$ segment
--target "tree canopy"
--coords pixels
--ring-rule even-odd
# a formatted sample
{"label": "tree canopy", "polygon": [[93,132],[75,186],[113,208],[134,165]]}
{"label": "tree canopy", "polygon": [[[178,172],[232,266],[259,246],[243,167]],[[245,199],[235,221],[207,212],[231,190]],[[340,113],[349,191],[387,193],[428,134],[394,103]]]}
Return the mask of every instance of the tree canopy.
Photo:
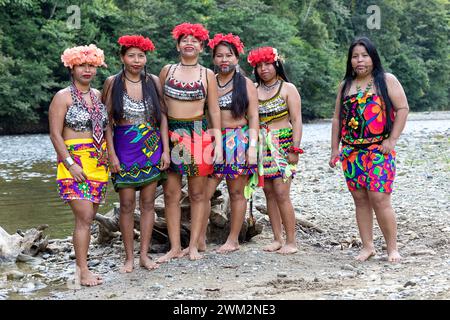
{"label": "tree canopy", "polygon": [[[344,76],[347,51],[354,36],[366,35],[374,42],[381,56],[384,68],[396,75],[404,87],[411,109],[415,111],[448,109],[450,67],[448,41],[449,28],[447,0],[433,0],[425,2],[417,0],[387,0],[375,1],[359,0],[220,0],[101,0],[84,1],[28,0],[0,0],[0,133],[34,131],[33,126],[47,123],[48,106],[55,92],[68,85],[69,75],[59,58],[66,47],[93,43],[105,51],[108,68],[99,70],[94,85],[99,89],[106,77],[121,70],[117,40],[123,34],[140,34],[150,37],[155,44],[157,50],[148,56],[148,70],[157,75],[164,64],[177,61],[177,54],[171,32],[175,25],[183,22],[202,23],[209,29],[211,38],[215,33],[234,33],[241,37],[248,53],[249,49],[264,45],[274,46],[284,58],[287,73],[302,95],[303,116],[306,120],[331,116],[338,84]],[[205,50],[200,61],[207,66],[212,67],[210,50]],[[241,57],[240,66],[251,76],[253,71],[246,61],[246,54]]]}

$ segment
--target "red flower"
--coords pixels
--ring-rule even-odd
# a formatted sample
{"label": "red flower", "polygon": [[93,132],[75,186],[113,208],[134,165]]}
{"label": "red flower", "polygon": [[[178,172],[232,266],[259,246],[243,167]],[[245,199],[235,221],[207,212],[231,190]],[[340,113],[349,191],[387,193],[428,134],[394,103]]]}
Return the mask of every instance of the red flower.
{"label": "red flower", "polygon": [[155,50],[155,47],[153,43],[149,38],[145,38],[141,35],[126,35],[124,36],[123,36],[118,39],[118,43],[122,46],[127,47],[136,47],[140,49],[145,52],[147,51],[151,51]]}
{"label": "red flower", "polygon": [[224,35],[221,33],[214,35],[214,38],[209,40],[208,45],[211,49],[214,49],[221,41],[226,42],[233,45],[237,49],[238,53],[244,53],[244,45],[241,41],[239,37],[240,36],[235,36],[231,33]]}
{"label": "red flower", "polygon": [[193,24],[185,22],[176,26],[175,27],[172,32],[172,35],[175,40],[178,40],[180,36],[187,35],[191,35],[195,37],[202,41],[205,41],[209,39],[209,31],[204,28],[203,25],[199,24]]}
{"label": "red flower", "polygon": [[276,48],[270,47],[261,47],[250,51],[250,52],[248,56],[248,61],[252,67],[256,67],[257,64],[261,62],[273,63],[279,59],[278,53]]}

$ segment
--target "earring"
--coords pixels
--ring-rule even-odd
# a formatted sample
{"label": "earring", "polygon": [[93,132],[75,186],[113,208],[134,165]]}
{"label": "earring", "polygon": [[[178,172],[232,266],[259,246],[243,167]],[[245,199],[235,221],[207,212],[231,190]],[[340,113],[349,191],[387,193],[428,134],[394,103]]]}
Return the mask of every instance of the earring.
{"label": "earring", "polygon": [[240,68],[239,64],[237,64],[235,69],[236,71],[236,73],[240,73]]}

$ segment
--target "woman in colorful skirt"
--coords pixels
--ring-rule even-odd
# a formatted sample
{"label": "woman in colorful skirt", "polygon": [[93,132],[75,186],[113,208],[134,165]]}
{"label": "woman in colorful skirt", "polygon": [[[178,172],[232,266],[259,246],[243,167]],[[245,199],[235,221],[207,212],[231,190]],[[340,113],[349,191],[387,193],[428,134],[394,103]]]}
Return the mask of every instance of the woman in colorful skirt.
{"label": "woman in colorful skirt", "polygon": [[[248,61],[254,68],[259,103],[260,131],[262,146],[262,159],[264,178],[264,191],[267,203],[267,208],[274,236],[274,241],[263,249],[270,252],[276,252],[282,254],[291,254],[297,251],[294,209],[290,197],[290,186],[299,158],[299,154],[304,151],[300,148],[302,133],[301,100],[299,93],[295,86],[288,81],[281,61],[276,49],[271,47],[262,47],[251,51],[248,57]],[[283,242],[282,225],[284,226],[287,241]]]}
{"label": "woman in colorful skirt", "polygon": [[[401,85],[394,75],[384,72],[377,50],[373,44],[367,37],[357,38],[351,45],[348,52],[346,75],[339,88],[332,125],[332,133],[330,166],[335,168],[337,161],[341,161],[348,188],[352,195],[356,209],[356,218],[362,242],[363,247],[356,259],[363,262],[376,254],[373,239],[373,210],[387,244],[388,262],[398,262],[401,258],[397,246],[397,226],[394,212],[391,203],[391,196],[395,173],[395,160],[396,154],[394,147],[405,125],[409,108],[406,96]],[[339,152],[339,143],[342,143],[342,148]]]}
{"label": "woman in colorful skirt", "polygon": [[[224,245],[217,250],[218,253],[225,253],[239,250],[239,235],[245,216],[247,204],[247,200],[244,194],[244,189],[249,181],[249,177],[253,175],[257,180],[257,145],[259,128],[258,103],[256,89],[251,80],[242,75],[239,68],[239,54],[244,53],[244,46],[239,37],[231,34],[217,34],[209,42],[209,46],[213,51],[213,58],[214,66],[218,70],[217,79],[219,102],[219,107],[221,111],[221,118],[223,154],[223,163],[214,165],[214,171],[207,184],[207,200],[211,199],[222,178],[226,179],[231,205],[231,217],[230,232]],[[203,223],[202,235],[199,242],[199,250],[206,250],[206,232],[211,208],[209,200],[208,202]]]}
{"label": "woman in colorful skirt", "polygon": [[73,235],[73,242],[76,258],[76,281],[85,286],[94,286],[102,283],[102,278],[98,275],[92,273],[88,268],[87,257],[90,240],[90,227],[100,203],[104,202],[108,179],[108,173],[107,152],[105,138],[105,131],[109,130],[107,112],[100,99],[100,92],[90,86],[99,66],[105,66],[103,51],[92,44],[88,46],[80,46],[66,49],[61,57],[62,62],[69,69],[72,82],[70,86],[57,92],[50,105],[49,112],[50,137],[58,157],[57,178],[59,193],[62,200],[70,205],[75,217],[75,227]]}
{"label": "woman in colorful skirt", "polygon": [[155,214],[154,206],[156,189],[158,181],[165,178],[164,170],[168,168],[170,162],[167,125],[167,118],[161,110],[160,99],[162,92],[158,77],[147,73],[146,66],[147,59],[146,52],[153,51],[155,47],[150,39],[139,35],[127,35],[119,38],[120,50],[120,57],[123,64],[123,70],[116,75],[110,77],[104,82],[103,99],[108,108],[111,122],[114,127],[114,136],[107,135],[109,155],[114,189],[119,192],[120,204],[120,228],[125,249],[125,263],[119,272],[126,273],[132,272],[134,267],[134,214],[136,203],[136,191],[140,191],[139,199],[140,219],[140,266],[149,270],[156,268],[157,264],[151,260],[148,254],[150,246]]}
{"label": "woman in colorful skirt", "polygon": [[[221,162],[221,154],[222,148],[220,130],[220,111],[218,104],[216,79],[213,72],[198,63],[199,55],[204,50],[204,41],[209,40],[208,31],[200,24],[181,23],[174,28],[172,32],[173,37],[177,42],[177,50],[180,55],[180,62],[173,65],[167,65],[160,71],[160,81],[164,88],[165,102],[167,108],[169,129],[169,139],[171,154],[171,162],[168,174],[168,178],[164,186],[165,206],[165,212],[171,247],[170,251],[158,259],[159,262],[164,262],[184,255],[180,242],[181,213],[180,202],[181,196],[182,176],[187,176],[189,198],[191,205],[191,220],[190,239],[188,253],[191,260],[203,258],[198,251],[198,242],[201,231],[203,218],[207,201],[206,192],[207,176],[213,173],[213,162]],[[205,109],[207,103],[209,116],[212,123],[212,135],[208,131]]]}

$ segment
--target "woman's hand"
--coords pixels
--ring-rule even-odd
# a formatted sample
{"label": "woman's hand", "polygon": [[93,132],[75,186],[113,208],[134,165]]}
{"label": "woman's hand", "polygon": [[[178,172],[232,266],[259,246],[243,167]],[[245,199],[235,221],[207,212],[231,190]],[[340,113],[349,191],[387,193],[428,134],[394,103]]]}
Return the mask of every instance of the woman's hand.
{"label": "woman's hand", "polygon": [[110,154],[109,157],[109,167],[111,172],[114,173],[118,173],[120,170],[120,162],[116,154]]}
{"label": "woman's hand", "polygon": [[299,159],[299,155],[300,154],[296,153],[289,152],[287,157],[288,163],[295,165],[298,163]]}
{"label": "woman's hand", "polygon": [[161,157],[160,166],[160,170],[163,171],[168,169],[170,165],[170,154],[167,150],[167,152],[163,152]]}
{"label": "woman's hand", "polygon": [[214,148],[214,152],[213,163],[215,164],[219,164],[223,163],[223,149],[221,147],[215,146]]}
{"label": "woman's hand", "polygon": [[329,162],[329,166],[332,168],[336,167],[337,161],[338,163],[340,154],[338,150],[333,150],[335,151],[332,151]]}
{"label": "woman's hand", "polygon": [[83,170],[79,165],[75,163],[76,164],[71,165],[68,170],[76,182],[80,183],[85,181],[87,178],[87,177]]}
{"label": "woman's hand", "polygon": [[247,165],[256,165],[257,163],[257,151],[256,147],[249,147],[249,148],[247,151],[246,157],[246,161]]}
{"label": "woman's hand", "polygon": [[393,150],[394,150],[397,140],[390,138],[388,138],[383,141],[381,145],[379,145],[378,150],[384,154],[388,154]]}

